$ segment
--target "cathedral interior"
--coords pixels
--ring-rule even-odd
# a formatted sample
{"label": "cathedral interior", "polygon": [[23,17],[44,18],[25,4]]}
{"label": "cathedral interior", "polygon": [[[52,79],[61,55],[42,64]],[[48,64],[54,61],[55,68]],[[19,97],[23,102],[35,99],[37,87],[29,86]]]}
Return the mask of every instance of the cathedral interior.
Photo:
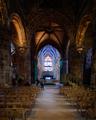
{"label": "cathedral interior", "polygon": [[0,0],[0,120],[48,120],[52,119],[59,120],[96,120],[96,0]]}

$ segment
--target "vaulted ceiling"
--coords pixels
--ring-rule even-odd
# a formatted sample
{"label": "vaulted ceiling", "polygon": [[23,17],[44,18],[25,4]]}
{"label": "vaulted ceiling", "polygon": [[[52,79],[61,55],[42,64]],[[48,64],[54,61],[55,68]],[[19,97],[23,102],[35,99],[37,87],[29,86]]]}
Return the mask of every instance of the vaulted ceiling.
{"label": "vaulted ceiling", "polygon": [[96,4],[95,0],[59,0],[61,1],[53,0],[6,0],[7,4],[8,11],[9,15],[12,13],[18,13],[21,18],[21,22],[22,21],[24,26],[26,26],[30,33],[31,35],[34,31],[35,35],[35,39],[36,45],[37,50],[45,44],[48,43],[52,42],[56,44],[57,44],[58,47],[64,51],[67,47],[69,40],[71,41],[71,46],[78,44],[77,46],[79,49],[80,50],[82,46],[84,35],[85,34],[89,24],[91,23],[92,17],[94,16],[95,6],[96,8],[95,2]]}

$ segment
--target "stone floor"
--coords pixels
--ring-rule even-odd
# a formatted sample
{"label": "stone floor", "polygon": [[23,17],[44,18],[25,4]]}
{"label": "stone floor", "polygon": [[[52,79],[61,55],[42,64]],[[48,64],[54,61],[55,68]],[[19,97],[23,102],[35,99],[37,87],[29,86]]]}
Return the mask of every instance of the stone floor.
{"label": "stone floor", "polygon": [[67,98],[59,94],[59,88],[58,90],[57,86],[45,86],[44,90],[42,90],[41,94],[38,96],[35,107],[33,109],[31,114],[28,119],[29,120],[84,120],[77,111],[75,105],[67,101],[69,100],[65,99]]}

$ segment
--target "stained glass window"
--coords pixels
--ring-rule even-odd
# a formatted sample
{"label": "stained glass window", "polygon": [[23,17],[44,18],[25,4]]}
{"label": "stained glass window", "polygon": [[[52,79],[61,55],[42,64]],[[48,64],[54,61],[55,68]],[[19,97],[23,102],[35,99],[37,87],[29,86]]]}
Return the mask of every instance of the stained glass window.
{"label": "stained glass window", "polygon": [[53,70],[52,59],[50,56],[46,56],[44,60],[44,71],[52,71]]}

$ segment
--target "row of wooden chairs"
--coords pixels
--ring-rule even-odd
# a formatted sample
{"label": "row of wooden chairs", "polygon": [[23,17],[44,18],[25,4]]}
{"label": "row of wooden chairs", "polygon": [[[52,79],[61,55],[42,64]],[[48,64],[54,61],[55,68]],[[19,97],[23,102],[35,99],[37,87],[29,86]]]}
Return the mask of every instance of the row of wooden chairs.
{"label": "row of wooden chairs", "polygon": [[60,94],[62,94],[66,96],[67,96],[67,99],[68,97],[71,101],[76,103],[77,105],[77,110],[79,110],[83,116],[87,117],[85,118],[96,119],[96,91],[94,90],[88,89],[90,88],[86,88],[82,86],[73,85],[75,86],[70,86],[62,87],[60,90]]}
{"label": "row of wooden chairs", "polygon": [[35,103],[37,95],[40,91],[41,90],[36,87],[30,86],[27,87],[23,87],[9,88],[4,88],[0,89],[0,120],[4,119],[5,120],[15,120],[17,118],[21,118],[22,120],[26,120],[26,119],[28,115],[31,111]]}

